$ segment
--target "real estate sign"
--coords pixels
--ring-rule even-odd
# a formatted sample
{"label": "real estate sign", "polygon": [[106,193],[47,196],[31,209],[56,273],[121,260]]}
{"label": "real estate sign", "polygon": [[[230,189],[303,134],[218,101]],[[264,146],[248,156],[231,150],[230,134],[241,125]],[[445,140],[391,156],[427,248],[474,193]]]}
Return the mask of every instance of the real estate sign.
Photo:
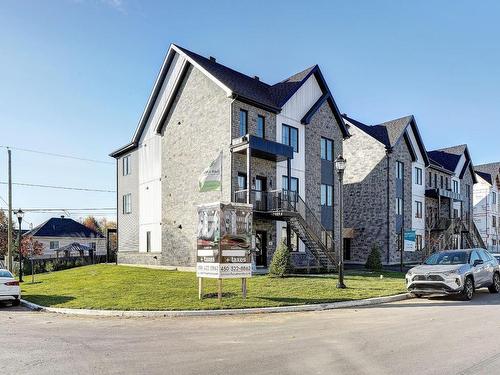
{"label": "real estate sign", "polygon": [[404,251],[413,252],[416,250],[416,232],[412,230],[408,230],[410,231],[405,231],[404,236]]}
{"label": "real estate sign", "polygon": [[251,277],[252,267],[251,259],[252,241],[252,206],[245,204],[235,204],[213,203],[215,204],[202,205],[198,207],[197,263],[197,277],[208,278],[242,278]]}

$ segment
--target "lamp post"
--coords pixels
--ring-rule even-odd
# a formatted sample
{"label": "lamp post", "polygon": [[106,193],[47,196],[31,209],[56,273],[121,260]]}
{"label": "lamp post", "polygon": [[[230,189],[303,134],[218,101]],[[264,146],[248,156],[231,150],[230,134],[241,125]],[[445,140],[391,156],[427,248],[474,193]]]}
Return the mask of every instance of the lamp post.
{"label": "lamp post", "polygon": [[346,167],[346,160],[341,156],[343,155],[339,155],[335,160],[335,168],[337,172],[339,180],[339,200],[340,218],[339,222],[340,232],[339,247],[338,264],[339,280],[338,278],[337,288],[343,289],[347,287],[344,283],[344,260],[343,237],[343,177],[344,171]]}
{"label": "lamp post", "polygon": [[23,282],[23,257],[21,249],[21,228],[23,216],[24,216],[24,212],[20,209],[16,212],[16,215],[18,219],[19,226],[18,227],[17,239],[19,256],[19,282]]}

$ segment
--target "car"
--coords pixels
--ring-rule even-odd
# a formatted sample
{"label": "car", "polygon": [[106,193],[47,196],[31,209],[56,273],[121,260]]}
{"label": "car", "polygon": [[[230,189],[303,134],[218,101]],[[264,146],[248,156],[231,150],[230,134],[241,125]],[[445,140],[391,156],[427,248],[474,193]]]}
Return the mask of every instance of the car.
{"label": "car", "polygon": [[11,272],[5,269],[0,269],[0,301],[11,301],[13,306],[18,306],[20,303],[21,294],[21,290],[19,285],[19,281],[15,279]]}
{"label": "car", "polygon": [[500,254],[498,253],[493,253],[491,254],[500,264]]}
{"label": "car", "polygon": [[487,287],[491,293],[500,293],[500,269],[499,262],[487,251],[483,249],[467,249],[465,250],[449,250],[436,252],[428,257],[423,264],[412,268],[406,273],[406,284],[408,291],[417,297],[421,297],[425,295],[441,294],[448,295],[458,295],[465,300],[472,300],[475,289]]}

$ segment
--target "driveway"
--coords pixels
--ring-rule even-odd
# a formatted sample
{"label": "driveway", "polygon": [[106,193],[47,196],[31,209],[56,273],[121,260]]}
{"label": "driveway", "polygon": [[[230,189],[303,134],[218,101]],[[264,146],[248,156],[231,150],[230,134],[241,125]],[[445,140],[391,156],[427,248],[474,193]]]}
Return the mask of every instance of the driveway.
{"label": "driveway", "polygon": [[20,308],[0,307],[0,359],[2,373],[33,374],[69,373],[74,374],[113,374],[130,373],[153,374],[379,374],[497,374],[500,367],[500,296],[480,291],[472,302],[464,302],[446,298],[411,300],[373,307],[317,312],[229,317],[136,319],[75,317],[33,312]]}

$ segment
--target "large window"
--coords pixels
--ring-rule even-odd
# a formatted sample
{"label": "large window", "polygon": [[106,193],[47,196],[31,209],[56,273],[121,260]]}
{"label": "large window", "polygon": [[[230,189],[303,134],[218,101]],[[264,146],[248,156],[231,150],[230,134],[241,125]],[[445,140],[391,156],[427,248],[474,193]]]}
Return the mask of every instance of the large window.
{"label": "large window", "polygon": [[399,215],[403,215],[403,209],[404,211],[403,204],[403,199],[401,198],[396,198],[396,214]]}
{"label": "large window", "polygon": [[241,137],[247,134],[248,134],[248,113],[246,110],[240,109],[240,113],[239,132],[239,136]]}
{"label": "large window", "polygon": [[49,249],[54,250],[59,248],[59,241],[50,241],[49,245]]}
{"label": "large window", "polygon": [[321,205],[324,206],[332,206],[333,202],[333,185],[321,184]]}
{"label": "large window", "polygon": [[422,185],[422,181],[423,173],[421,168],[417,167],[415,167],[415,183],[418,185]]}
{"label": "large window", "polygon": [[237,179],[238,183],[238,190],[246,190],[247,188],[247,178],[246,174],[242,173],[238,173]]}
{"label": "large window", "polygon": [[257,120],[257,134],[256,134],[258,137],[265,138],[265,117],[260,115],[258,115]]}
{"label": "large window", "polygon": [[287,176],[283,175],[282,178],[282,186],[284,190],[289,190],[298,193],[299,191],[299,182],[298,178],[292,177],[290,179],[291,186],[289,188],[288,185],[288,180]]}
{"label": "large window", "polygon": [[400,161],[397,161],[396,164],[396,178],[402,180],[404,177],[404,163]]}
{"label": "large window", "polygon": [[416,205],[416,210],[415,217],[418,218],[422,218],[423,216],[422,208],[423,206],[421,201],[415,201]]}
{"label": "large window", "polygon": [[282,126],[282,143],[289,146],[293,147],[294,151],[295,152],[299,152],[298,143],[298,129],[294,127],[284,124]]}
{"label": "large window", "polygon": [[327,138],[321,137],[321,159],[331,161],[333,161],[333,142],[332,140]]}
{"label": "large window", "polygon": [[124,195],[123,196],[123,213],[126,214],[130,214],[131,212],[131,194],[129,193]]}
{"label": "large window", "polygon": [[131,174],[131,170],[130,155],[128,155],[124,157],[123,156],[122,163],[123,176],[129,175]]}

